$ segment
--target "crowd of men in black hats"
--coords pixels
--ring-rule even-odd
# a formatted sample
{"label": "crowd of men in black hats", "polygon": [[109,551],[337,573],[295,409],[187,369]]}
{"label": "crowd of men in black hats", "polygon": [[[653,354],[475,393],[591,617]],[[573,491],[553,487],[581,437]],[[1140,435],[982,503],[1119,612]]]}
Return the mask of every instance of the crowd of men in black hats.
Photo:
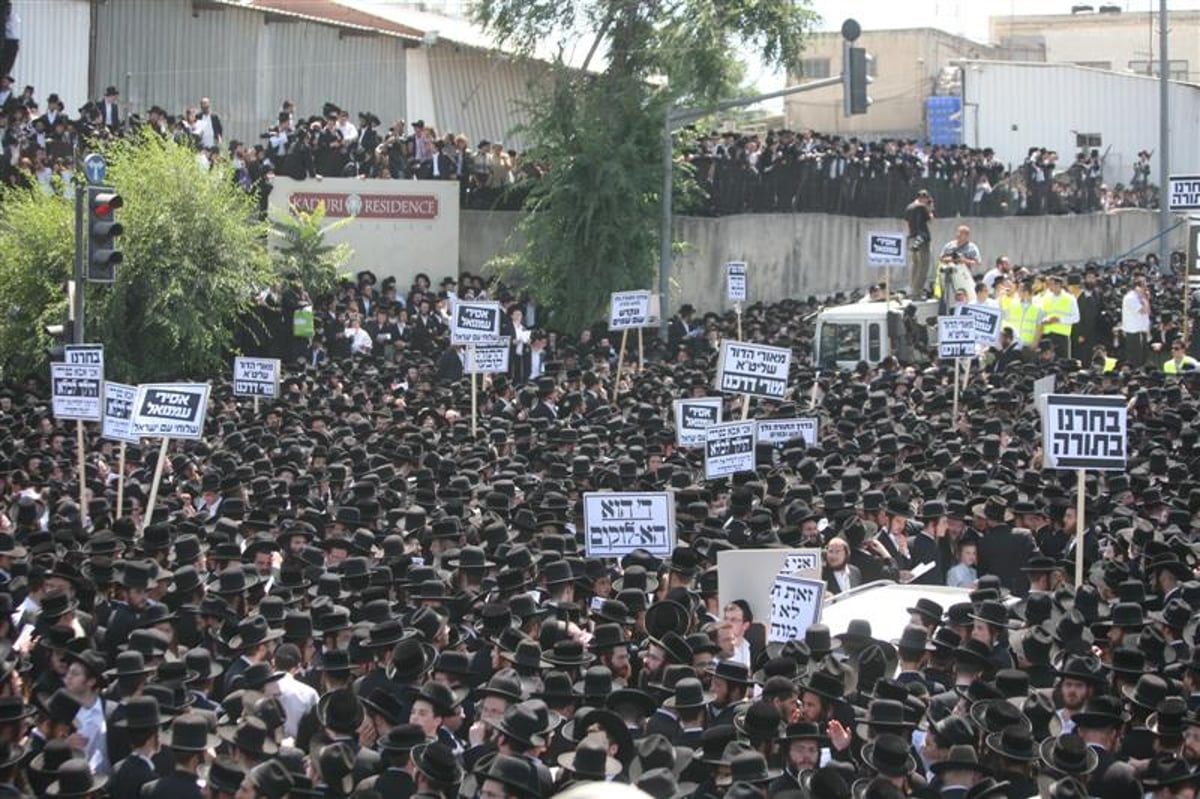
{"label": "crowd of men in black hats", "polygon": [[1148,182],[1150,153],[1140,152],[1129,182],[1107,186],[1103,179],[1103,155],[1097,150],[1081,150],[1071,164],[1059,164],[1058,153],[1034,146],[1022,164],[1004,164],[991,148],[936,145],[914,139],[865,140],[854,137],[784,129],[767,131],[764,135],[712,131],[689,142],[684,155],[693,166],[703,197],[690,211],[718,215],[758,212],[820,212],[869,217],[897,217],[915,191],[924,189],[933,195],[941,216],[995,216],[1082,213],[1119,208],[1156,208],[1157,190]]}
{"label": "crowd of men in black hats", "polygon": [[[169,446],[156,506],[146,508],[158,446],[128,447],[120,508],[118,447],[86,430],[85,506],[78,506],[73,431],[50,414],[45,391],[32,383],[0,390],[0,464],[7,510],[0,521],[0,796],[225,797],[464,797],[542,799],[566,790],[597,796],[621,782],[654,797],[967,798],[1195,796],[1200,753],[1194,609],[1200,607],[1195,538],[1200,509],[1199,374],[1122,367],[1109,373],[1069,359],[1042,359],[972,379],[961,394],[962,417],[951,420],[949,367],[895,363],[817,374],[811,361],[813,300],[749,305],[742,319],[746,339],[794,349],[789,400],[753,403],[749,418],[819,416],[818,443],[758,447],[756,471],[706,482],[701,451],[675,447],[671,400],[711,393],[715,357],[702,346],[657,347],[615,387],[608,354],[558,335],[541,378],[526,385],[486,382],[473,434],[468,381],[435,382],[436,349],[289,361],[281,397],[258,412],[217,375],[204,439]],[[763,609],[722,593],[715,566],[720,553],[738,548],[822,546],[829,593],[849,589],[851,567],[862,580],[908,578],[904,553],[928,549],[940,575],[950,571],[968,542],[975,542],[977,576],[955,600],[877,610],[909,623],[896,641],[877,639],[867,618],[838,631],[816,623],[798,640],[766,643]],[[1072,527],[1075,475],[1042,468],[1033,380],[1054,373],[1060,393],[1124,394],[1130,398],[1127,472],[1087,474],[1084,534]],[[638,549],[616,560],[587,557],[580,498],[590,490],[674,491],[677,545],[667,558]],[[1153,302],[1177,308],[1178,284],[1154,275]],[[734,335],[734,317],[706,318],[719,336]],[[1086,582],[1071,579],[1076,547],[1085,552]],[[1110,272],[1114,286],[1141,269]],[[334,307],[358,294],[345,287]]]}

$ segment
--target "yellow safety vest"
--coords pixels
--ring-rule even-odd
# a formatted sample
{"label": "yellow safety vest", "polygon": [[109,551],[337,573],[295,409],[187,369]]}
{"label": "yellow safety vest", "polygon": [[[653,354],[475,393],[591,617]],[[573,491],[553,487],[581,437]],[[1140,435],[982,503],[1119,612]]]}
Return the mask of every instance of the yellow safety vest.
{"label": "yellow safety vest", "polygon": [[1027,348],[1034,346],[1037,333],[1037,326],[1040,310],[1036,304],[1032,302],[1026,307],[1018,300],[1010,305],[1004,312],[1004,324],[1013,330],[1022,346]]}
{"label": "yellow safety vest", "polygon": [[[1042,309],[1046,317],[1056,316],[1061,318],[1070,314],[1071,304],[1071,296],[1063,290],[1057,297],[1053,294],[1048,292],[1043,297]],[[1043,327],[1043,332],[1048,335],[1053,334],[1069,337],[1072,329],[1072,325],[1060,323],[1045,323]]]}
{"label": "yellow safety vest", "polygon": [[1167,374],[1176,374],[1182,371],[1192,371],[1197,369],[1200,365],[1194,358],[1185,355],[1181,363],[1177,365],[1173,358],[1166,361],[1163,366],[1163,372]]}
{"label": "yellow safety vest", "polygon": [[1110,357],[1106,357],[1103,371],[1106,373],[1110,373],[1114,371],[1117,365],[1117,359]]}

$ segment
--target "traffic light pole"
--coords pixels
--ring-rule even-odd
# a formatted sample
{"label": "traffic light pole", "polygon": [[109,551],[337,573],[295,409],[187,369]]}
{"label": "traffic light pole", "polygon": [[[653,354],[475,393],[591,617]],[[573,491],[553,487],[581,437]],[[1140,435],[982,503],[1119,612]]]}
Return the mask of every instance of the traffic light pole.
{"label": "traffic light pole", "polygon": [[757,96],[739,98],[721,102],[707,108],[668,108],[665,116],[663,136],[663,158],[664,180],[662,198],[662,218],[660,234],[659,290],[660,298],[660,339],[665,342],[668,337],[670,314],[670,279],[672,264],[672,219],[674,131],[684,125],[717,112],[754,105],[768,100],[843,84],[843,77],[837,76],[805,83]]}
{"label": "traffic light pole", "polygon": [[74,273],[74,290],[70,293],[71,313],[74,323],[73,344],[84,344],[84,318],[85,256],[84,221],[86,188],[77,181],[74,184],[75,198],[75,250]]}

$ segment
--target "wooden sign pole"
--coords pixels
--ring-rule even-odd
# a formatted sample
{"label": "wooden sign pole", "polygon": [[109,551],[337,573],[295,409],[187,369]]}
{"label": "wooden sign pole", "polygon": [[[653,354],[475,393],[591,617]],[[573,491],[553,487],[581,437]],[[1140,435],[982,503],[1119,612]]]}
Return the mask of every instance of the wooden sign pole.
{"label": "wooden sign pole", "polygon": [[612,401],[615,408],[618,404],[620,389],[620,384],[623,368],[624,357],[627,341],[628,327],[622,333],[616,374],[613,386],[613,397]]}
{"label": "wooden sign pole", "polygon": [[84,527],[87,508],[86,497],[86,459],[84,425],[83,420],[77,420],[77,448],[79,487],[79,515],[81,527]]}
{"label": "wooden sign pole", "polygon": [[467,361],[470,374],[471,398],[471,427],[472,437],[477,436],[477,386],[476,363],[476,345],[473,343],[468,343],[468,357]]}
{"label": "wooden sign pole", "polygon": [[637,330],[638,348],[638,358],[637,371],[641,371],[644,367],[644,353],[643,332],[643,328],[639,327]]}
{"label": "wooden sign pole", "polygon": [[144,512],[142,527],[143,536],[151,520],[156,503],[170,438],[163,437],[157,459],[150,492]]}
{"label": "wooden sign pole", "polygon": [[1086,470],[1080,468],[1077,472],[1077,494],[1076,517],[1075,585],[1077,589],[1083,584],[1084,558],[1085,510],[1085,481]]}
{"label": "wooden sign pole", "polygon": [[959,362],[956,358],[953,362],[954,366],[954,379],[953,394],[952,417],[952,428],[957,424],[959,401],[959,391],[960,373]]}
{"label": "wooden sign pole", "polygon": [[741,302],[735,303],[735,307],[737,326],[737,339],[740,343],[743,339],[742,314],[742,306]]}
{"label": "wooden sign pole", "polygon": [[120,517],[123,505],[125,482],[125,467],[126,461],[127,443],[123,441],[120,445],[118,465],[119,473],[117,487],[117,492],[115,517]]}

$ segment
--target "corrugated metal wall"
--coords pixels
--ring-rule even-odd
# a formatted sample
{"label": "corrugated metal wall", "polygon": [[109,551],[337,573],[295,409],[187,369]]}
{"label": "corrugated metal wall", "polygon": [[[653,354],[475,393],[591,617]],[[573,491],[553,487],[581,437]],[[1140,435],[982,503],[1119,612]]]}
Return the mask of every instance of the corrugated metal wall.
{"label": "corrugated metal wall", "polygon": [[[1060,169],[1069,168],[1076,155],[1076,134],[1099,134],[1102,138],[1101,152],[1110,147],[1105,163],[1105,180],[1111,184],[1129,182],[1139,149],[1157,150],[1159,109],[1158,80],[1149,78],[1055,64],[969,62],[965,65],[963,125],[964,141],[974,146],[994,148],[999,159],[1015,166],[1022,163],[1029,147],[1042,146],[1058,151]],[[1200,87],[1174,83],[1170,87],[1172,130],[1171,172],[1182,174],[1200,172],[1200,154],[1196,147],[1195,131],[1200,128]],[[1153,159],[1151,181],[1157,183],[1158,163]]]}
{"label": "corrugated metal wall", "polygon": [[437,121],[441,127],[439,132],[452,131],[466,135],[473,147],[480,139],[503,142],[509,147],[522,150],[528,138],[514,133],[516,126],[526,118],[520,103],[530,95],[530,86],[544,80],[549,67],[495,53],[475,50],[448,43],[436,45],[431,49],[429,59]]}
{"label": "corrugated metal wall", "polygon": [[57,93],[63,101],[67,112],[71,117],[88,99],[88,62],[90,13],[88,0],[16,0],[13,5],[21,20],[21,46],[13,71],[18,91],[25,85],[34,85],[43,112],[48,94]]}
{"label": "corrugated metal wall", "polygon": [[256,141],[259,134],[274,122],[283,99],[292,99],[300,115],[319,114],[323,103],[331,101],[353,113],[372,110],[387,125],[404,116],[405,80],[403,41],[389,36],[344,35],[335,27],[230,7],[192,11],[191,0],[109,0],[98,7],[93,95],[111,83],[117,85],[130,109],[142,113],[155,103],[174,114],[208,96],[223,122],[226,138]]}

